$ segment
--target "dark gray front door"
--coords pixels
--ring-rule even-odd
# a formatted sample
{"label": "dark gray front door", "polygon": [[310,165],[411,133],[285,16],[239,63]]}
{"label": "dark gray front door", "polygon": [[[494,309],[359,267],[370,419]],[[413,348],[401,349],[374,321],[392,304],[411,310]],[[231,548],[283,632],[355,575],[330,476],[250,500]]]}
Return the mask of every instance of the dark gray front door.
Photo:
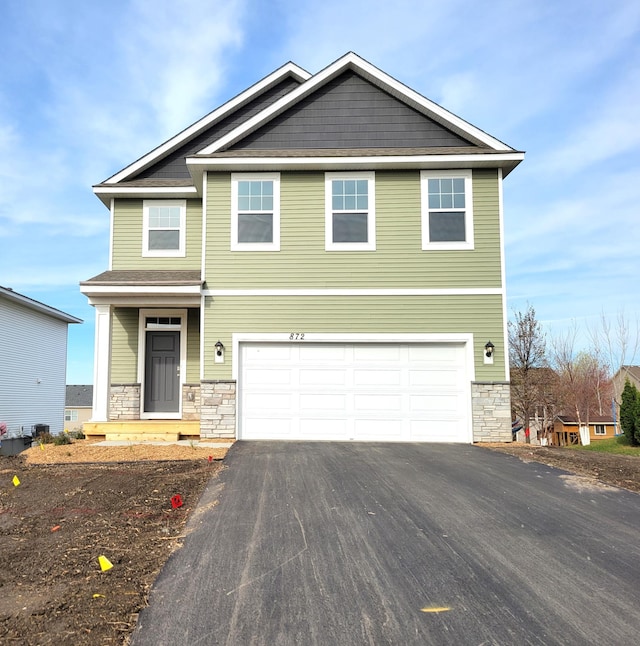
{"label": "dark gray front door", "polygon": [[180,331],[147,331],[146,340],[145,393],[144,392],[145,412],[179,412],[179,389],[180,377],[179,373],[180,357]]}

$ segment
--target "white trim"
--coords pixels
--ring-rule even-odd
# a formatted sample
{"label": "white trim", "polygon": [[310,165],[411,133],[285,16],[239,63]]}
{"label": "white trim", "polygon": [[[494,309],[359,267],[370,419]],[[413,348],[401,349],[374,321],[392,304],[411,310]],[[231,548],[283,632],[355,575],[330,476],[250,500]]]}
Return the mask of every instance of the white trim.
{"label": "white trim", "polygon": [[[140,384],[140,419],[182,419],[182,394],[183,386],[186,381],[187,331],[188,315],[188,309],[141,309],[139,311],[138,336],[138,364],[137,379]],[[179,411],[174,413],[160,412],[149,413],[144,411],[145,389],[146,345],[146,318],[155,316],[181,318],[180,328],[178,329],[174,326],[166,326],[167,330],[179,331],[180,337],[180,373],[178,394],[179,402]],[[161,330],[163,327],[154,327],[153,330]]]}
{"label": "white trim", "polygon": [[113,265],[114,239],[115,213],[115,199],[111,197],[109,206],[110,214],[110,223],[109,246],[109,252],[108,269],[112,271]]}
{"label": "white trim", "polygon": [[398,289],[336,289],[332,288],[320,289],[307,288],[301,289],[207,289],[202,291],[203,296],[207,297],[224,296],[312,296],[344,296],[348,297],[361,296],[465,296],[488,295],[503,295],[503,288],[485,287],[487,288],[442,288],[424,289],[420,288]]}
{"label": "white trim", "polygon": [[173,186],[137,187],[126,186],[128,187],[116,186],[112,187],[94,186],[93,189],[94,194],[107,206],[109,206],[109,200],[114,198],[133,199],[186,199],[198,197],[198,189],[194,186],[183,186],[179,187]]}
{"label": "white trim", "polygon": [[[376,251],[375,189],[375,172],[367,171],[365,172],[325,172],[325,251]],[[367,214],[367,242],[337,243],[333,241],[333,219],[334,211],[332,203],[332,183],[336,180],[360,180],[367,180],[367,199],[368,203]],[[342,213],[357,212],[361,210],[355,209],[342,211]]]}
{"label": "white trim", "polygon": [[207,196],[208,172],[205,171],[203,179],[203,198],[201,202],[202,219],[201,234],[202,238],[201,243],[201,277],[206,276],[207,226]]}
{"label": "white trim", "polygon": [[199,359],[200,363],[199,369],[200,381],[204,380],[205,376],[205,346],[204,339],[206,338],[205,323],[205,298],[202,294],[200,301],[200,309],[199,313],[200,321],[200,332],[199,337],[200,351],[200,355]]}
{"label": "white trim", "polygon": [[[186,200],[143,200],[143,207],[142,257],[186,257]],[[178,249],[149,249],[149,234],[152,229],[149,224],[149,210],[154,207],[179,207],[179,224],[178,228],[179,238],[179,242]],[[168,229],[175,230],[175,227],[167,227]]]}
{"label": "white trim", "polygon": [[373,83],[407,104],[457,133],[489,146],[496,150],[513,150],[508,146],[429,100],[372,65],[354,53],[350,52],[313,76],[297,88],[266,108],[202,150],[199,154],[210,154],[232,145],[322,86],[348,69],[356,71]]}
{"label": "white trim", "polygon": [[197,168],[213,170],[226,170],[267,171],[277,168],[281,170],[339,170],[348,171],[410,168],[415,169],[467,169],[473,167],[495,168],[501,162],[508,162],[514,166],[524,160],[524,153],[515,151],[480,154],[456,154],[434,155],[429,154],[411,155],[374,155],[368,156],[268,157],[215,157],[193,156],[185,158],[193,177]]}
{"label": "white trim", "polygon": [[[420,170],[421,210],[422,250],[427,251],[460,250],[474,250],[474,244],[473,185],[472,172],[469,168],[464,170]],[[429,179],[463,179],[465,190],[465,205],[463,209],[453,207],[449,209],[442,208],[436,209],[429,208],[429,200],[428,183]],[[432,242],[429,236],[430,214],[434,212],[441,212],[444,211],[463,212],[465,219],[465,241]]]}
{"label": "white trim", "polygon": [[501,283],[503,291],[502,298],[503,330],[503,348],[504,360],[505,380],[510,381],[509,349],[508,342],[508,325],[507,302],[506,279],[504,221],[503,186],[503,176],[502,169],[498,167],[498,201],[499,223],[500,247]]}
{"label": "white trim", "polygon": [[90,422],[108,422],[109,412],[110,388],[111,307],[107,304],[95,305],[94,362],[92,415]]}
{"label": "white trim", "polygon": [[97,285],[85,284],[80,287],[80,292],[88,296],[106,294],[114,294],[133,295],[138,294],[179,296],[184,295],[201,295],[201,285],[185,285],[181,286],[171,285],[137,285],[133,286],[109,285]]}
{"label": "white trim", "polygon": [[[231,178],[231,226],[230,247],[231,251],[280,251],[280,173],[232,173]],[[269,181],[273,182],[273,207],[272,214],[273,238],[271,243],[250,243],[238,241],[238,217],[239,213],[238,204],[238,183],[241,181]]]}
{"label": "white trim", "polygon": [[[465,344],[469,383],[475,380],[475,365],[473,352],[474,340],[472,333],[306,333],[304,341],[290,340],[291,331],[279,333],[246,332],[232,333],[232,344],[234,361],[232,367],[232,379],[237,381],[239,376],[239,344],[245,342],[286,343],[452,343]],[[469,400],[469,414],[471,404]]]}
{"label": "white trim", "polygon": [[250,100],[258,94],[275,85],[289,75],[301,81],[305,81],[311,77],[310,73],[293,63],[289,62],[207,115],[138,160],[120,171],[104,182],[114,184],[120,182],[136,172],[146,167],[181,145]]}

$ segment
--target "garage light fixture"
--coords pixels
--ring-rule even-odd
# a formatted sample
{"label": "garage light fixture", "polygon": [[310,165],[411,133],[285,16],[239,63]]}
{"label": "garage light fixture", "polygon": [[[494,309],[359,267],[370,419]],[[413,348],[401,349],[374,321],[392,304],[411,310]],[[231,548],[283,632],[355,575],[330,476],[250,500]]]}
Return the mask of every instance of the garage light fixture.
{"label": "garage light fixture", "polygon": [[489,340],[484,346],[485,352],[486,357],[488,358],[492,357],[495,347],[493,343]]}
{"label": "garage light fixture", "polygon": [[224,350],[224,346],[220,340],[218,340],[214,347],[216,351],[216,355],[220,357],[222,356]]}

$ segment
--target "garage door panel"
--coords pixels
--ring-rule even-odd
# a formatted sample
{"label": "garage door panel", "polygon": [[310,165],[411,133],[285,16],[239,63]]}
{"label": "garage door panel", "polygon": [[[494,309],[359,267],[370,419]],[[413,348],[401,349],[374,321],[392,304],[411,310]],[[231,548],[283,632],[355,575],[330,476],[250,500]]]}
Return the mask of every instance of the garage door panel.
{"label": "garage door panel", "polygon": [[460,397],[455,394],[444,395],[442,394],[434,395],[410,395],[409,398],[410,411],[413,413],[440,412],[444,411],[451,413],[455,413],[460,410],[461,404]]}
{"label": "garage door panel", "polygon": [[465,364],[466,350],[463,344],[431,344],[283,343],[265,344],[241,343],[239,355],[240,365],[238,385],[238,426],[240,439],[273,439],[415,441],[469,442],[471,438],[468,409],[470,382]]}
{"label": "garage door panel", "polygon": [[262,386],[266,384],[277,385],[291,385],[291,370],[284,368],[279,369],[266,367],[264,368],[254,368],[248,371],[244,379],[245,386]]}
{"label": "garage door panel", "polygon": [[354,409],[357,411],[392,411],[397,414],[402,410],[402,395],[368,394],[354,394]]}
{"label": "garage door panel", "polygon": [[388,362],[399,362],[401,350],[398,345],[383,344],[373,345],[361,344],[363,345],[355,345],[353,349],[353,357],[355,361],[362,362],[375,362],[379,363]]}
{"label": "garage door panel", "polygon": [[397,386],[401,384],[401,370],[397,370],[378,369],[372,368],[370,369],[355,369],[353,372],[353,382],[355,386],[368,386],[372,385],[389,386]]}
{"label": "garage door panel", "polygon": [[299,405],[301,410],[332,411],[339,411],[344,414],[346,407],[346,395],[334,393],[316,394],[308,394],[302,393],[299,398]]}
{"label": "garage door panel", "polygon": [[299,377],[299,384],[307,386],[344,386],[346,383],[346,374],[344,369],[314,368],[298,368],[297,370]]}
{"label": "garage door panel", "polygon": [[348,433],[347,422],[344,418],[329,418],[325,419],[305,418],[300,418],[299,431],[299,437],[302,439],[316,440],[320,438],[328,440],[340,441],[344,441]]}

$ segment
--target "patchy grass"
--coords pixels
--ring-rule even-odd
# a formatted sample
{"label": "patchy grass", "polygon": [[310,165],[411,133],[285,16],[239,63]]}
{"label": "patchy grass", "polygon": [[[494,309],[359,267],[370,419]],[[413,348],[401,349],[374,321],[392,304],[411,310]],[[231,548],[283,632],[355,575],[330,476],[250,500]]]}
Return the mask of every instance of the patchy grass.
{"label": "patchy grass", "polygon": [[616,454],[640,457],[640,446],[631,446],[628,442],[627,437],[623,435],[614,438],[603,440],[592,441],[590,445],[586,446],[580,446],[570,447],[581,450]]}

